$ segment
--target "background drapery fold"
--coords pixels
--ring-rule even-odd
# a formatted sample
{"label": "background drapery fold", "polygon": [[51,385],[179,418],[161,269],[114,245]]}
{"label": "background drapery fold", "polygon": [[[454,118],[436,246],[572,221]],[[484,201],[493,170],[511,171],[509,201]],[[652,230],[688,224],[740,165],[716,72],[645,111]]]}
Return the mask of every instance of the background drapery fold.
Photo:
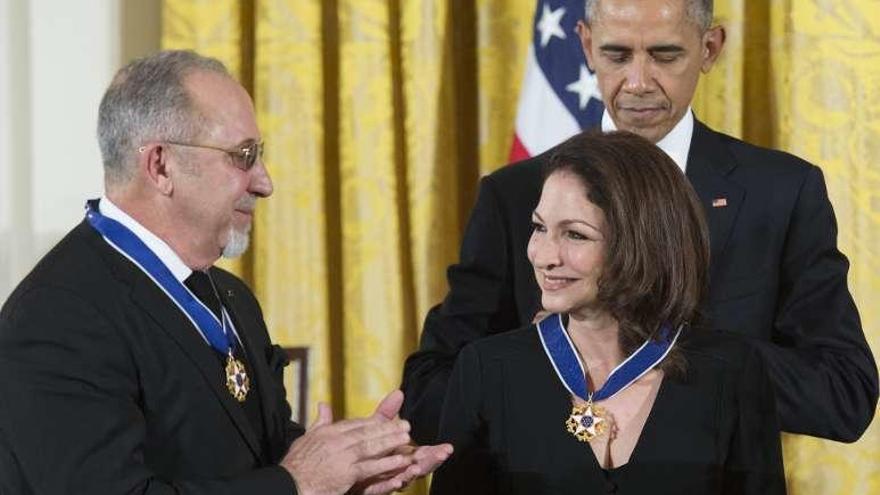
{"label": "background drapery fold", "polygon": [[[223,60],[254,95],[258,119],[267,144],[265,160],[276,185],[275,196],[259,205],[249,256],[226,265],[244,277],[256,291],[274,339],[286,346],[309,347],[309,402],[330,401],[337,415],[368,415],[382,395],[399,384],[403,360],[415,348],[424,314],[446,294],[445,267],[456,260],[461,233],[474,199],[478,177],[506,164],[534,8],[534,0],[165,0],[163,7],[163,47],[195,49]],[[727,46],[718,64],[700,83],[694,102],[695,115],[712,127],[753,142],[794,153],[822,167],[840,227],[840,247],[851,259],[850,281],[872,349],[880,349],[880,308],[873,301],[880,292],[880,195],[880,91],[880,21],[875,0],[791,0],[768,2],[716,0],[716,18],[727,27]],[[880,493],[880,428],[875,423],[860,441],[851,446],[791,435],[784,439],[790,493]]]}

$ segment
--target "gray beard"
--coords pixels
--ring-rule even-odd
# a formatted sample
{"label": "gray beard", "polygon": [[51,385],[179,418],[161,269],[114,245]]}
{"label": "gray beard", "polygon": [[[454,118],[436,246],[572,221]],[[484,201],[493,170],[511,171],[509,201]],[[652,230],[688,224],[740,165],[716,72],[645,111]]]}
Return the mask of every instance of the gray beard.
{"label": "gray beard", "polygon": [[228,241],[222,251],[222,256],[225,258],[235,258],[243,254],[247,249],[249,245],[249,229],[241,231],[231,227],[229,234]]}

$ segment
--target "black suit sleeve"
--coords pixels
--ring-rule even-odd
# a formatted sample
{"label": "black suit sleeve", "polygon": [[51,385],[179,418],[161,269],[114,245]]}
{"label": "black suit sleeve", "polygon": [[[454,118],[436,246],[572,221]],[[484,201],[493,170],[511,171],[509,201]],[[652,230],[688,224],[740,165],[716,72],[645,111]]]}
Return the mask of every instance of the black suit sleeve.
{"label": "black suit sleeve", "polygon": [[728,453],[724,467],[723,495],[743,494],[770,495],[786,493],[780,433],[776,412],[774,391],[762,359],[757,352],[753,351],[746,356],[738,373],[730,386],[733,404],[727,409],[730,413],[731,430]]}
{"label": "black suit sleeve", "polygon": [[405,364],[402,388],[405,394],[403,414],[412,424],[412,435],[416,442],[423,444],[435,443],[440,408],[447,386],[450,371],[460,350],[468,343],[488,335],[495,329],[506,330],[518,327],[516,304],[510,279],[511,263],[511,237],[492,175],[482,179],[477,201],[465,231],[458,264],[450,266],[447,274],[450,290],[444,302],[430,310],[426,318],[418,351],[409,357]]}
{"label": "black suit sleeve", "polygon": [[[15,458],[16,465],[3,467],[0,471],[13,470],[27,488],[23,493],[46,495],[77,493],[90,494],[218,494],[225,495],[258,493],[286,495],[296,492],[292,479],[281,467],[273,466],[222,479],[160,479],[147,466],[144,458],[148,426],[137,375],[129,348],[100,309],[72,291],[48,287],[29,289],[6,304],[0,323],[0,433]],[[224,455],[220,452],[204,452],[205,456]]]}
{"label": "black suit sleeve", "polygon": [[837,248],[837,226],[821,171],[812,165],[801,187],[791,219],[782,255],[780,275],[780,298],[776,313],[774,341],[759,344],[775,386],[782,429],[787,432],[808,434],[846,442],[857,440],[868,426],[874,414],[878,395],[877,368],[864,336],[858,313],[847,285],[848,261]]}
{"label": "black suit sleeve", "polygon": [[463,350],[452,372],[449,382],[449,389],[443,404],[439,435],[440,442],[450,442],[454,448],[453,454],[434,474],[430,494],[435,495],[490,495],[497,492],[492,476],[493,469],[486,441],[481,410],[481,405],[484,399],[483,380],[480,358],[474,346],[470,345]]}

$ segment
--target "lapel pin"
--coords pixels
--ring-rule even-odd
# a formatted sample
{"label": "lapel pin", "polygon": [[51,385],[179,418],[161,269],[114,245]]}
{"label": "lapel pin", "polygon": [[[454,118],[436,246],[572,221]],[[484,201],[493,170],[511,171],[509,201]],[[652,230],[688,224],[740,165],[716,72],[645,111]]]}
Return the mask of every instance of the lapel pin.
{"label": "lapel pin", "polygon": [[727,206],[727,199],[723,197],[719,197],[721,198],[717,198],[713,199],[712,203],[712,207],[716,208],[725,207]]}

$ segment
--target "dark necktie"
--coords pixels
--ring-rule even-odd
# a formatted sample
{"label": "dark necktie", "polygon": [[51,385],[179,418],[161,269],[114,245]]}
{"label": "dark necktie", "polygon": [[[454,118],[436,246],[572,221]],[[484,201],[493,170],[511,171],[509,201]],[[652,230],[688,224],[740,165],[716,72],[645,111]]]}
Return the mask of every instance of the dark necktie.
{"label": "dark necktie", "polygon": [[221,319],[221,303],[213,287],[208,275],[204,272],[196,270],[190,276],[185,279],[184,284],[216,315],[218,319]]}
{"label": "dark necktie", "polygon": [[[208,275],[204,272],[196,270],[190,276],[185,279],[184,284],[221,320],[221,302]],[[258,394],[255,374],[250,372],[251,390],[242,406],[260,441],[262,450],[267,453],[267,441],[265,437],[265,427],[262,421],[262,406],[257,398]],[[237,344],[233,350],[234,355],[244,363],[246,368],[251,371],[245,353]],[[225,365],[226,357],[220,353],[215,353],[220,367],[219,372]]]}

